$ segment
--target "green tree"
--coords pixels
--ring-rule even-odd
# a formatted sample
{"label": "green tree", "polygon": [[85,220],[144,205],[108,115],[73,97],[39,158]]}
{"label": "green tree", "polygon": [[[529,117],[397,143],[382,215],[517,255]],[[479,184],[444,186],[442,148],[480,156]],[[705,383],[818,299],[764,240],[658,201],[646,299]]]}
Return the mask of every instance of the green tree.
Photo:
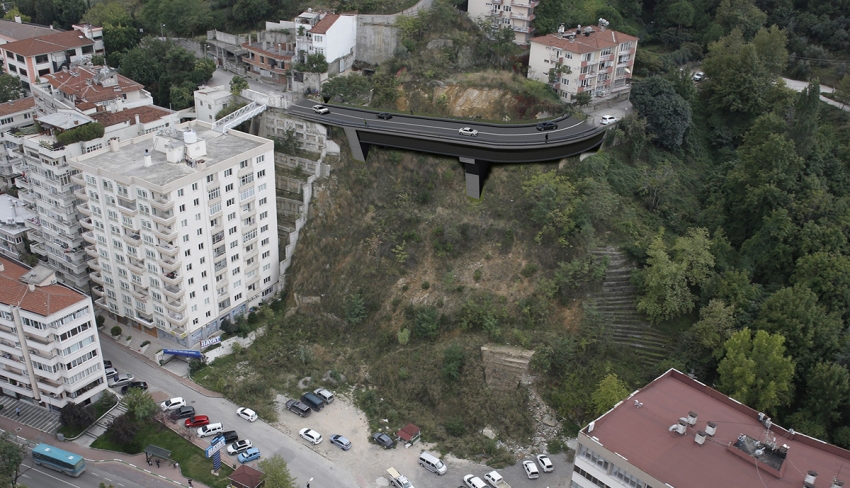
{"label": "green tree", "polygon": [[785,355],[784,337],[780,334],[771,334],[761,329],[752,334],[748,327],[734,334],[725,344],[725,356],[718,366],[718,389],[750,407],[773,415],[778,407],[788,405],[792,397],[792,383],[795,367],[793,360]]}
{"label": "green tree", "polygon": [[294,480],[289,471],[286,461],[278,454],[274,454],[273,456],[261,459],[258,464],[264,475],[264,486],[267,488],[295,488]]}
{"label": "green tree", "polygon": [[245,27],[250,28],[256,27],[257,24],[265,19],[271,11],[272,5],[265,0],[238,0],[233,6],[231,12],[233,18],[236,22]]}
{"label": "green tree", "polygon": [[580,199],[577,190],[568,177],[558,174],[554,171],[538,172],[522,184],[526,196],[534,203],[529,214],[530,220],[541,227],[536,237],[536,242],[541,242],[544,236],[549,235],[554,236],[562,246],[568,246],[568,240],[576,230],[575,211]]}
{"label": "green tree", "polygon": [[157,411],[159,411],[159,407],[148,391],[138,388],[131,388],[124,396],[122,400],[127,407],[127,413],[132,415],[138,422],[152,418]]}
{"label": "green tree", "polygon": [[321,92],[322,96],[331,101],[337,98],[343,103],[361,98],[368,94],[371,87],[369,80],[364,76],[357,74],[351,74],[344,76],[336,76],[331,78],[322,85]]}
{"label": "green tree", "polygon": [[147,27],[147,31],[159,35],[162,29],[160,25],[165,24],[164,29],[166,33],[172,33],[182,37],[193,37],[197,33],[205,31],[210,25],[211,18],[209,3],[203,0],[147,0],[142,7],[141,17]]}
{"label": "green tree", "polygon": [[845,314],[850,310],[850,257],[826,252],[816,252],[816,253],[799,258],[791,278],[791,284],[806,286],[818,296],[818,301],[825,307],[828,312],[835,312]]}
{"label": "green tree", "polygon": [[414,335],[418,338],[427,339],[435,339],[439,333],[439,312],[435,307],[425,306],[419,309],[415,314],[412,330]]}
{"label": "green tree", "polygon": [[16,5],[4,15],[3,19],[8,20],[15,20],[15,17],[21,16],[22,22],[31,22],[32,17],[27,15],[22,14]]}
{"label": "green tree", "polygon": [[721,359],[725,351],[724,346],[735,330],[734,307],[725,305],[724,301],[717,299],[712,299],[708,304],[700,309],[700,320],[693,325],[690,330],[690,337],[710,356],[717,360]]}
{"label": "green tree", "polygon": [[138,423],[132,419],[129,412],[114,418],[107,426],[106,435],[112,441],[122,446],[134,446],[136,443],[136,438],[139,428]]}
{"label": "green tree", "polygon": [[2,432],[0,435],[0,486],[16,486],[18,478],[22,475],[21,464],[27,456],[27,448],[17,443],[14,437],[8,432]]}
{"label": "green tree", "polygon": [[844,76],[835,88],[834,92],[836,100],[842,104],[842,109],[846,104],[850,103],[850,75],[844,75]]}
{"label": "green tree", "polygon": [[329,65],[323,53],[316,53],[312,54],[307,54],[304,63],[298,63],[293,67],[297,71],[301,71],[313,73],[323,73],[327,72]]}
{"label": "green tree", "polygon": [[686,0],[681,0],[668,6],[666,16],[668,21],[678,26],[679,33],[683,27],[689,27],[692,25],[695,13],[695,10],[692,4]]}
{"label": "green tree", "polygon": [[443,350],[443,366],[441,372],[443,377],[446,382],[451,383],[457,381],[460,377],[465,360],[466,352],[460,344],[454,343]]}
{"label": "green tree", "polygon": [[[106,26],[127,25],[132,22],[132,18],[128,13],[124,5],[116,1],[106,1],[108,2],[97,3],[90,8],[83,16],[81,21],[89,24],[106,27]],[[106,42],[106,34],[104,31],[104,39]]]}
{"label": "green tree", "polygon": [[767,19],[767,15],[757,7],[755,5],[755,0],[721,0],[716,13],[716,20],[724,28],[727,33],[739,28],[748,40],[753,37],[759,29],[761,29]]}
{"label": "green tree", "polygon": [[656,136],[653,142],[663,147],[671,149],[681,146],[685,134],[691,123],[691,109],[689,103],[676,92],[673,84],[668,80],[659,76],[653,76],[633,84],[631,95],[631,101],[638,113],[647,120],[647,129]]}
{"label": "green tree", "polygon": [[820,104],[820,86],[818,81],[814,80],[807,87],[797,94],[793,109],[793,117],[790,123],[789,132],[797,150],[797,154],[802,158],[808,158],[816,143],[815,139],[819,123],[819,119],[818,115]]}
{"label": "green tree", "polygon": [[241,95],[242,91],[249,87],[248,81],[244,78],[240,76],[234,76],[230,82],[230,89],[231,93],[235,96]]}
{"label": "green tree", "polygon": [[760,60],[768,72],[775,76],[780,76],[787,64],[788,54],[786,47],[787,43],[787,36],[785,31],[774,25],[769,28],[764,28],[759,30],[753,39],[752,43]]}
{"label": "green tree", "polygon": [[82,428],[87,427],[93,423],[95,419],[93,411],[85,406],[77,404],[73,402],[69,402],[60,410],[60,419],[63,425],[73,428]]}
{"label": "green tree", "polygon": [[831,426],[841,418],[841,410],[850,400],[850,373],[845,367],[833,362],[825,362],[821,361],[816,364],[808,374],[806,380],[806,393],[802,401],[803,411],[808,419],[823,426],[824,430],[831,430]]}
{"label": "green tree", "polygon": [[361,294],[351,294],[346,297],[344,304],[345,321],[350,325],[356,325],[361,323],[366,316],[366,311],[365,302]]}
{"label": "green tree", "polygon": [[56,19],[64,29],[71,29],[71,25],[78,23],[88,8],[86,4],[85,0],[53,0],[55,11]]}
{"label": "green tree", "polygon": [[601,380],[596,389],[592,394],[591,398],[594,409],[594,415],[598,417],[602,415],[628,396],[630,392],[623,381],[619,379],[615,373],[610,373]]}
{"label": "green tree", "polygon": [[372,101],[371,106],[378,107],[392,107],[399,94],[398,87],[399,83],[395,76],[390,73],[376,73],[371,79],[373,90]]}
{"label": "green tree", "polygon": [[709,79],[707,86],[710,109],[754,116],[763,113],[766,106],[768,93],[772,87],[775,77],[767,68],[761,59],[755,46],[744,41],[744,33],[739,29],[733,29],[730,34],[709,46],[709,51],[703,62],[703,69]]}
{"label": "green tree", "polygon": [[22,97],[22,86],[20,78],[14,75],[2,74],[0,77],[0,103],[16,100]]}
{"label": "green tree", "polygon": [[580,107],[583,107],[589,104],[592,100],[592,93],[589,91],[582,91],[577,94],[573,99],[576,104]]}

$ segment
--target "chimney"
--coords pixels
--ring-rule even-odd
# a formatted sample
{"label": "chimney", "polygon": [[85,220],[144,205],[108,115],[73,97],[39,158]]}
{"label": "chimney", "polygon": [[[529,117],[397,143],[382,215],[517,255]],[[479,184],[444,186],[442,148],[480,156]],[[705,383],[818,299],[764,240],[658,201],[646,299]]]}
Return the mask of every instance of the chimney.
{"label": "chimney", "polygon": [[806,475],[805,479],[804,480],[804,486],[807,488],[814,488],[814,484],[818,475],[817,471],[809,470]]}
{"label": "chimney", "polygon": [[[842,488],[844,484],[844,482],[840,480],[836,479],[834,479],[830,488]],[[0,271],[2,271],[2,265],[0,265]]]}
{"label": "chimney", "polygon": [[703,431],[698,431],[695,437],[695,441],[697,445],[702,445],[705,443],[706,437],[706,433]]}
{"label": "chimney", "polygon": [[690,411],[688,415],[687,420],[688,424],[691,426],[695,425],[697,418],[698,414],[692,411]]}
{"label": "chimney", "polygon": [[677,433],[683,436],[686,431],[687,427],[687,421],[684,419],[679,419],[678,423],[671,425],[668,429],[668,431]]}
{"label": "chimney", "polygon": [[109,147],[111,152],[118,152],[119,150],[119,140],[116,138],[109,140]]}
{"label": "chimney", "polygon": [[708,422],[706,427],[705,429],[705,433],[710,436],[714,436],[716,432],[717,426],[718,425],[714,422]]}
{"label": "chimney", "polygon": [[17,15],[15,16],[14,17],[14,21],[17,23],[22,23],[22,19],[21,16]]}
{"label": "chimney", "polygon": [[262,43],[263,49],[263,50],[267,50],[267,42],[264,38],[263,40],[263,45]]}
{"label": "chimney", "polygon": [[33,292],[35,291],[36,287],[34,284],[28,284],[28,291]]}
{"label": "chimney", "polygon": [[140,117],[138,113],[136,114],[135,115],[135,124],[141,124]]}
{"label": "chimney", "polygon": [[3,263],[0,263],[0,272],[6,271],[5,270],[5,268]]}
{"label": "chimney", "polygon": [[152,166],[152,159],[148,149],[145,149],[144,162],[144,167],[148,167]]}

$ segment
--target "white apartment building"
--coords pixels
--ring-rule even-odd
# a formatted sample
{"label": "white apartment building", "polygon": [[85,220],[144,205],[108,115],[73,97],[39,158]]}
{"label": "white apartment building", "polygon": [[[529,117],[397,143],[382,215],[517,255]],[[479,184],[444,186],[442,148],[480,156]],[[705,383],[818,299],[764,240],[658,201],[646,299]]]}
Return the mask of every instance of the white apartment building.
{"label": "white apartment building", "polygon": [[15,260],[21,260],[22,252],[26,250],[24,239],[29,229],[26,223],[37,218],[37,214],[24,205],[22,201],[7,194],[0,196],[0,253]]}
{"label": "white apartment building", "polygon": [[98,306],[108,311],[110,316],[143,332],[190,347],[219,329],[222,320],[244,314],[277,291],[279,271],[273,141],[236,131],[215,132],[207,122],[193,121],[130,140],[110,141],[109,147],[75,158],[71,165],[80,172],[73,180],[84,187],[76,193],[83,202],[79,210],[88,216],[82,223],[88,254],[94,258],[89,262]]}
{"label": "white apartment building", "polygon": [[578,93],[590,91],[594,97],[610,97],[629,90],[630,86],[629,81],[632,75],[638,38],[605,28],[605,22],[598,26],[579,28],[575,30],[559,29],[559,33],[533,38],[530,46],[528,78],[548,84],[555,90],[563,101],[570,102]]}
{"label": "white apartment building", "polygon": [[36,83],[41,76],[60,71],[65,66],[91,59],[95,49],[95,41],[86,37],[83,33],[75,30],[24,39],[0,45],[0,51],[6,66],[6,73],[19,77],[25,90],[29,91],[32,84]]}
{"label": "white apartment building", "polygon": [[[266,31],[287,31],[294,32],[296,41],[294,48],[295,58],[292,62],[304,61],[307,54],[322,54],[329,64],[328,73],[333,74],[344,73],[352,67],[356,55],[357,33],[357,19],[356,15],[335,14],[309,9],[300,14],[292,21],[266,22]],[[274,44],[264,51],[274,56]],[[290,54],[290,46],[283,46],[282,54]],[[245,60],[250,64],[257,61],[255,56]],[[243,46],[249,48],[249,55],[252,46]]]}
{"label": "white apartment building", "polygon": [[[0,104],[0,133],[4,133],[8,131],[16,131],[19,127],[32,125],[35,117],[35,100],[31,97],[29,97]],[[22,156],[12,151],[4,150],[0,156],[0,188],[8,188],[12,186],[16,177],[20,176],[20,172],[13,165],[14,161],[22,158]]]}
{"label": "white apartment building", "polygon": [[233,96],[229,89],[229,86],[219,85],[221,86],[201,86],[194,93],[194,97],[197,119],[205,122],[212,123],[216,120],[215,116],[227,105],[232,101]]}
{"label": "white apartment building", "polygon": [[515,34],[514,43],[521,45],[527,45],[534,34],[531,22],[535,19],[534,10],[539,4],[539,0],[468,0],[468,11],[469,17],[480,22],[490,19],[497,26],[511,28]]}
{"label": "white apartment building", "polygon": [[3,394],[44,406],[57,411],[69,401],[79,404],[88,404],[107,388],[93,306],[90,297],[58,283],[53,271],[38,265],[32,269],[0,257],[0,383],[0,390]]}

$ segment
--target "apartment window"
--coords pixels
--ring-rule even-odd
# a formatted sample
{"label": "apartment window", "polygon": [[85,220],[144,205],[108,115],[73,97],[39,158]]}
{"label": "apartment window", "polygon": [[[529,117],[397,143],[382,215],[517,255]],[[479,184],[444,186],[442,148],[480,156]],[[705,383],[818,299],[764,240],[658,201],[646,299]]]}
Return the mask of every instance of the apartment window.
{"label": "apartment window", "polygon": [[264,170],[262,170],[257,172],[257,177],[258,179],[264,177],[266,171]]}
{"label": "apartment window", "polygon": [[268,225],[265,225],[260,228],[260,232],[264,232],[268,231],[269,227]]}
{"label": "apartment window", "polygon": [[254,175],[252,172],[251,174],[245,175],[240,178],[240,186],[243,185],[250,183],[254,181]]}
{"label": "apartment window", "polygon": [[231,221],[235,219],[236,217],[236,213],[234,212],[235,213],[230,213],[228,216],[228,221]]}
{"label": "apartment window", "polygon": [[219,202],[214,204],[209,207],[210,215],[213,215],[221,211],[222,207],[221,202]]}
{"label": "apartment window", "polygon": [[197,191],[199,187],[198,188],[198,184],[197,182],[192,184],[192,189],[193,191]]}
{"label": "apartment window", "polygon": [[181,204],[179,207],[179,210],[181,213],[186,211],[186,207],[185,204]]}
{"label": "apartment window", "polygon": [[260,199],[258,204],[261,205],[261,206],[266,204],[267,202],[267,197],[266,199],[265,197]]}
{"label": "apartment window", "polygon": [[269,212],[265,211],[261,213],[260,212],[259,218],[260,220],[264,219],[268,217],[268,213]]}
{"label": "apartment window", "polygon": [[229,192],[233,190],[234,189],[234,185],[235,184],[231,183],[227,185],[226,184],[225,191],[228,192]]}
{"label": "apartment window", "polygon": [[197,198],[193,200],[194,206],[199,206],[200,204],[200,200]]}
{"label": "apartment window", "polygon": [[184,195],[184,190],[179,188],[177,193],[179,197],[185,196]]}
{"label": "apartment window", "polygon": [[265,183],[261,183],[257,188],[257,192],[260,193],[266,190],[267,186],[267,184]]}
{"label": "apartment window", "polygon": [[225,169],[224,176],[226,177],[231,176],[234,169],[230,168],[226,170]]}
{"label": "apartment window", "polygon": [[249,163],[248,160],[242,160],[244,161],[240,161],[240,169],[248,167]]}
{"label": "apartment window", "polygon": [[235,199],[233,198],[229,199],[228,199],[226,203],[226,206],[231,206],[235,204]]}
{"label": "apartment window", "polygon": [[186,269],[187,271],[191,271],[192,269],[192,263],[190,263],[186,265]]}
{"label": "apartment window", "polygon": [[232,275],[234,276],[240,273],[240,269],[241,268],[237,267],[232,270]]}
{"label": "apartment window", "polygon": [[184,227],[188,226],[188,220],[185,219],[181,221],[181,226]]}
{"label": "apartment window", "polygon": [[208,198],[209,200],[213,200],[220,197],[220,188],[216,188],[208,192]]}
{"label": "apartment window", "polygon": [[188,242],[189,240],[189,235],[183,235],[182,238],[183,242]]}
{"label": "apartment window", "polygon": [[198,247],[200,251],[204,249],[204,243],[200,243]]}
{"label": "apartment window", "polygon": [[237,247],[238,245],[238,240],[236,240],[231,242],[229,247],[232,249]]}
{"label": "apartment window", "polygon": [[191,285],[194,283],[194,278],[189,278],[188,280],[188,284]]}
{"label": "apartment window", "polygon": [[243,201],[255,195],[255,189],[256,188],[252,187],[246,190],[241,192],[240,195],[240,201]]}
{"label": "apartment window", "polygon": [[189,257],[191,254],[191,250],[188,249],[184,251],[184,255],[185,257]]}
{"label": "apartment window", "polygon": [[261,241],[261,245],[265,246],[269,244],[269,238],[266,238]]}
{"label": "apartment window", "polygon": [[228,230],[228,235],[231,235],[237,232],[237,227],[234,226]]}
{"label": "apartment window", "polygon": [[238,253],[230,257],[231,262],[237,262],[239,259],[239,255]]}

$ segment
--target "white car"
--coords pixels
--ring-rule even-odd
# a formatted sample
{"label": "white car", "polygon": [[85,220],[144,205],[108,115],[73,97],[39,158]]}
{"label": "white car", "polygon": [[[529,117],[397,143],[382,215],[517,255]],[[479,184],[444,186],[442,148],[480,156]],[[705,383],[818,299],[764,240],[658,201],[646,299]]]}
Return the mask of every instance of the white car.
{"label": "white car", "polygon": [[244,440],[239,440],[227,446],[227,450],[228,454],[233,455],[237,454],[250,448],[253,447],[252,442],[246,439],[242,439]]}
{"label": "white car", "polygon": [[478,135],[478,131],[474,129],[468,127],[464,127],[459,129],[458,134],[459,132],[459,135],[469,136],[473,136],[474,137]]}
{"label": "white car", "polygon": [[705,74],[703,72],[699,71],[695,73],[694,72],[693,79],[695,82],[699,82],[703,80],[705,78]]}
{"label": "white car", "polygon": [[312,444],[317,445],[322,442],[323,439],[320,433],[308,428],[304,428],[299,431],[299,435],[306,440]]}
{"label": "white car", "polygon": [[328,404],[333,403],[334,399],[334,395],[326,389],[320,388],[316,388],[313,393],[318,396]]}
{"label": "white car", "polygon": [[160,404],[161,411],[169,411],[174,410],[186,405],[185,400],[181,397],[176,397],[165,401]]}
{"label": "white car", "polygon": [[329,109],[323,105],[318,104],[313,106],[312,105],[312,109],[315,113],[320,114],[326,114],[331,113]]}
{"label": "white car", "polygon": [[615,117],[611,115],[603,115],[601,118],[601,124],[603,125],[607,125],[615,123],[617,121],[616,117]]}
{"label": "white car", "polygon": [[463,480],[465,484],[468,488],[488,488],[488,486],[478,477],[471,474],[467,474],[469,475],[464,476]]}
{"label": "white car", "polygon": [[250,422],[253,422],[257,420],[258,416],[254,411],[248,408],[244,407],[240,407],[237,411],[237,415],[246,420]]}
{"label": "white car", "polygon": [[529,460],[522,461],[522,465],[529,479],[537,479],[539,476],[539,472],[537,467],[534,462]]}
{"label": "white car", "polygon": [[538,463],[543,471],[547,473],[552,472],[554,468],[553,464],[547,454],[541,454],[536,457]]}

